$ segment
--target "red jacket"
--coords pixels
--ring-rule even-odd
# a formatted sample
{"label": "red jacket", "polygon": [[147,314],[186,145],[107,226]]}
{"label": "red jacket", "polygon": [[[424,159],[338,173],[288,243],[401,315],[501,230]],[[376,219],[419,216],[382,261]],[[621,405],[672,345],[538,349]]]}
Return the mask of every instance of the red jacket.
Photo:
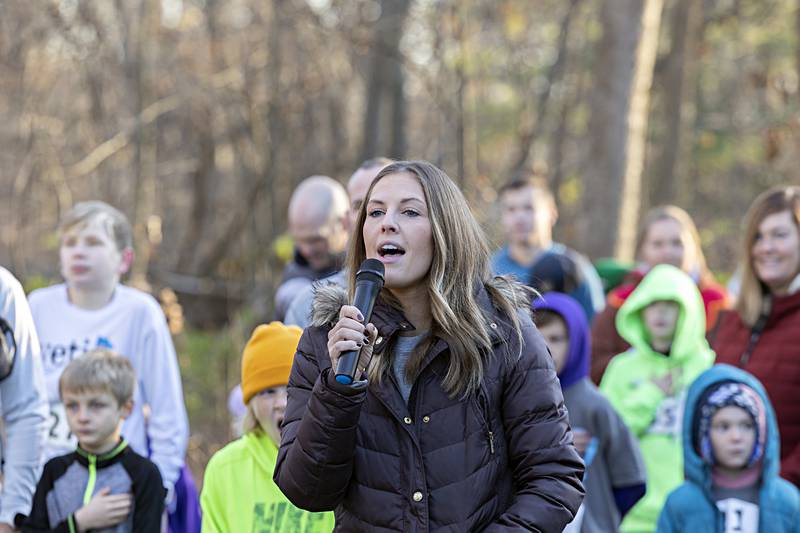
{"label": "red jacket", "polygon": [[[592,323],[592,355],[590,375],[593,382],[599,385],[607,365],[613,357],[629,349],[630,345],[618,334],[616,327],[616,316],[619,309],[628,297],[635,289],[644,276],[643,272],[637,270],[630,273],[626,278],[626,282],[613,290],[609,293],[605,309],[595,317]],[[716,324],[719,312],[727,307],[728,299],[727,293],[723,287],[713,282],[701,282],[698,287],[703,300],[706,314],[706,326],[708,331]]]}
{"label": "red jacket", "polygon": [[741,320],[737,312],[723,314],[712,345],[717,355],[717,362],[731,364],[751,373],[762,382],[775,409],[780,436],[781,476],[800,486],[800,404],[797,399],[800,388],[800,291],[794,295],[774,298],[772,310],[765,327],[747,362],[742,364],[741,357],[749,343],[751,331]]}

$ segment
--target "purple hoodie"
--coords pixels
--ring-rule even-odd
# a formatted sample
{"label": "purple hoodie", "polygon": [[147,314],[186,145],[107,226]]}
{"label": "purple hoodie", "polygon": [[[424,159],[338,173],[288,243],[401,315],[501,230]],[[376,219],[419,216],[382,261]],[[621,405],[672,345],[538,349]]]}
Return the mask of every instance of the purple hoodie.
{"label": "purple hoodie", "polygon": [[[587,464],[587,470],[584,479],[587,489],[586,496],[587,513],[583,520],[582,530],[591,532],[616,530],[621,520],[645,493],[645,468],[636,441],[609,402],[588,379],[591,352],[590,329],[584,310],[575,299],[563,293],[551,292],[544,294],[531,305],[534,311],[546,310],[560,315],[566,323],[569,349],[564,367],[558,375],[568,409],[578,406],[575,419],[594,422],[586,425],[598,447],[592,448],[591,441],[583,457]],[[609,504],[612,500],[616,507],[617,513],[612,512]],[[578,397],[584,397],[583,402],[573,403]]]}
{"label": "purple hoodie", "polygon": [[579,303],[573,298],[565,294],[556,292],[547,292],[533,302],[533,310],[548,310],[561,316],[566,323],[569,342],[569,352],[563,369],[558,375],[562,388],[565,389],[576,383],[588,375],[590,366],[591,343],[590,339],[591,333],[585,312]]}

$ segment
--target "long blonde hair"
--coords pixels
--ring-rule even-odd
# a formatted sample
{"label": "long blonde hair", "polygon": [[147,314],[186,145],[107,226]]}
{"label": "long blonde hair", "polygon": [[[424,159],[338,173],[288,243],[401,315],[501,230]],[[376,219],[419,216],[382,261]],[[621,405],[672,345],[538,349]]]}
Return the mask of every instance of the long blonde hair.
{"label": "long blonde hair", "polygon": [[[428,209],[433,241],[433,256],[427,279],[427,291],[431,306],[432,324],[430,339],[436,336],[445,339],[449,347],[450,357],[448,370],[442,381],[443,388],[453,397],[468,395],[480,386],[484,370],[484,354],[492,354],[491,330],[489,317],[485,316],[477,301],[478,292],[491,278],[489,246],[483,231],[474,217],[462,193],[447,174],[432,164],[424,161],[399,161],[384,167],[373,180],[358,215],[351,241],[346,263],[349,271],[349,292],[352,301],[357,270],[366,257],[363,228],[366,217],[366,207],[376,183],[388,175],[408,172],[417,178],[422,188]],[[490,295],[495,306],[506,315],[516,331],[520,346],[523,346],[517,309],[526,306],[526,302],[518,302],[490,289]],[[371,382],[378,384],[391,365],[389,357],[374,357],[367,372]],[[380,296],[383,301],[399,309],[401,304],[384,288]]]}
{"label": "long blonde hair", "polygon": [[[706,260],[702,248],[699,233],[694,222],[689,214],[683,209],[674,205],[666,205],[653,208],[645,214],[639,226],[636,241],[635,255],[640,258],[641,250],[653,224],[665,220],[672,220],[678,223],[681,229],[681,239],[684,244],[684,263],[681,267],[686,273],[698,276],[697,282],[712,282],[714,278],[707,266]],[[651,267],[656,265],[648,265]]]}
{"label": "long blonde hair", "polygon": [[263,432],[263,429],[256,416],[255,413],[252,400],[246,405],[246,411],[241,423],[241,430],[243,434],[254,432]]}
{"label": "long blonde hair", "polygon": [[769,291],[758,278],[753,264],[752,250],[759,233],[759,227],[765,218],[771,215],[787,211],[792,214],[796,225],[800,228],[800,186],[778,186],[769,189],[758,196],[751,205],[745,216],[744,238],[740,250],[741,285],[736,307],[743,322],[752,327],[757,321],[759,316],[765,309],[765,297]]}

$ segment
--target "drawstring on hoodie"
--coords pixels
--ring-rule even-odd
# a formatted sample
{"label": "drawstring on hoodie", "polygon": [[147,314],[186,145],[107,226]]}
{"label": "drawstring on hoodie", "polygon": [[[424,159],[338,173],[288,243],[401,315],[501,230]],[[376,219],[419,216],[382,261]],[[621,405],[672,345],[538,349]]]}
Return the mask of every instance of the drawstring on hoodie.
{"label": "drawstring on hoodie", "polygon": [[746,348],[740,357],[740,364],[743,369],[747,365],[758,342],[766,326],[771,311],[772,303],[772,299],[770,295],[765,295],[762,304],[761,312],[751,331],[750,337]]}

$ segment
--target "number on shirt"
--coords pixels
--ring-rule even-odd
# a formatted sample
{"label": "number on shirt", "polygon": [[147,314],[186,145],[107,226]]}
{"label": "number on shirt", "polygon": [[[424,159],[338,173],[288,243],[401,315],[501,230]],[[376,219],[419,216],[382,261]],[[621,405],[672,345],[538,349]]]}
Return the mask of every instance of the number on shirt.
{"label": "number on shirt", "polygon": [[49,424],[48,424],[49,430],[46,447],[53,449],[69,449],[74,448],[77,444],[77,440],[71,432],[69,428],[64,407],[62,403],[50,404]]}
{"label": "number on shirt", "polygon": [[735,498],[728,498],[717,502],[717,506],[723,515],[724,533],[758,533],[759,508],[756,504]]}

